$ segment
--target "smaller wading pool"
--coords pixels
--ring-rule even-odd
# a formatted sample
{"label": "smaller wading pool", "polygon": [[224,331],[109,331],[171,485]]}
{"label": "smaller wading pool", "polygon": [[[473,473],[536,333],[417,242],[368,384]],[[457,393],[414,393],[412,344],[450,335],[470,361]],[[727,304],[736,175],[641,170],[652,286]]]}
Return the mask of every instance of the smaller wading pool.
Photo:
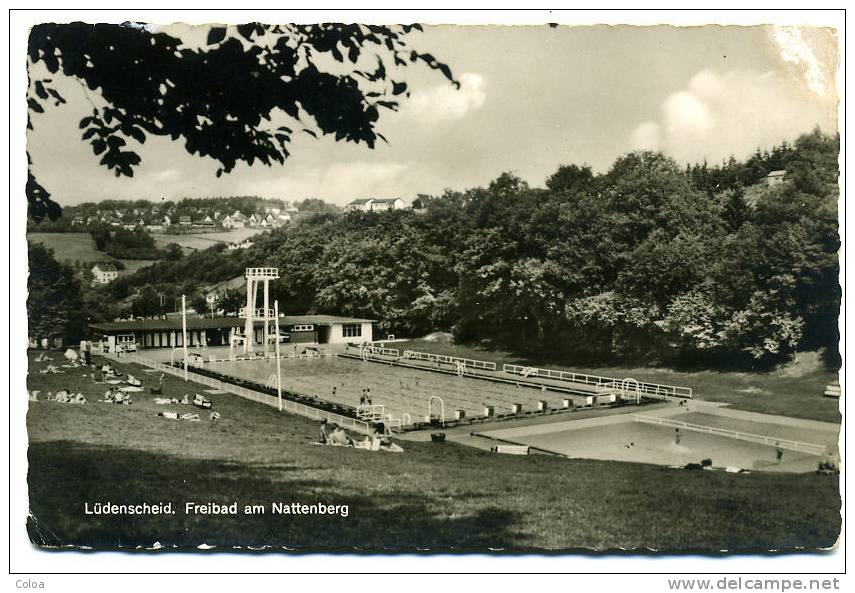
{"label": "smaller wading pool", "polygon": [[[576,458],[611,460],[684,467],[687,463],[699,463],[704,459],[712,459],[712,466],[771,471],[807,472],[815,470],[822,456],[793,450],[784,450],[781,462],[777,460],[776,447],[728,437],[697,432],[680,428],[678,445],[675,427],[650,424],[634,420],[631,415],[622,415],[601,423],[578,421],[565,422],[484,432],[483,436],[511,443],[531,446],[546,451]],[[773,431],[751,432],[775,437],[788,438],[789,426],[768,425]],[[698,424],[704,424],[700,414],[677,416],[673,418]],[[710,415],[710,425],[726,428],[730,419]],[[813,439],[804,441],[825,445],[830,444],[828,435],[813,433]],[[735,426],[734,430],[746,430]]]}

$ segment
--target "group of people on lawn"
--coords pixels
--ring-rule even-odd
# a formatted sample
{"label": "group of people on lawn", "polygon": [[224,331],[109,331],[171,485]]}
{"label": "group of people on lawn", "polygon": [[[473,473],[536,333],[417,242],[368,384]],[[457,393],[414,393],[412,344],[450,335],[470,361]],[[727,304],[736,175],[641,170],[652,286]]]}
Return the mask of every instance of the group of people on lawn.
{"label": "group of people on lawn", "polygon": [[360,441],[355,441],[349,437],[342,427],[323,418],[320,428],[320,443],[325,445],[338,446],[346,446],[371,450],[375,451],[380,450],[386,450],[398,452],[403,450],[391,441],[385,433],[386,432],[385,425],[378,423],[372,426],[372,433]]}

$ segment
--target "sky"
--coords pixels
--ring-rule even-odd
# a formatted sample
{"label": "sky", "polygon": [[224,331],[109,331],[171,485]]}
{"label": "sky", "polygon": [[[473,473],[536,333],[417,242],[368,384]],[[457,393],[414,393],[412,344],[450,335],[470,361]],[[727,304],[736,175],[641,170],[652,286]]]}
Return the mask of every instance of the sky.
{"label": "sky", "polygon": [[[837,131],[837,38],[833,30],[801,27],[695,27],[563,26],[552,28],[545,26],[433,26],[409,35],[413,46],[450,65],[462,88],[457,90],[437,71],[410,66],[405,74],[413,93],[396,114],[383,109],[378,129],[389,141],[374,148],[297,135],[284,166],[238,165],[232,173],[216,178],[217,161],[188,155],[181,142],[153,136],[136,149],[143,159],[133,178],[117,178],[97,161],[88,144],[81,141],[78,121],[92,109],[79,83],[56,77],[55,85],[70,103],[33,116],[34,131],[28,134],[28,147],[37,179],[61,205],[106,199],[149,199],[243,195],[296,200],[313,197],[342,205],[353,199],[369,197],[413,199],[418,193],[437,195],[447,188],[459,190],[485,185],[508,170],[538,188],[562,164],[590,165],[596,172],[606,172],[617,157],[633,150],[661,150],[681,162],[718,162],[732,155],[742,159],[757,149],[792,140],[816,126],[829,133]],[[207,29],[176,28],[168,31],[188,40],[203,37]]]}

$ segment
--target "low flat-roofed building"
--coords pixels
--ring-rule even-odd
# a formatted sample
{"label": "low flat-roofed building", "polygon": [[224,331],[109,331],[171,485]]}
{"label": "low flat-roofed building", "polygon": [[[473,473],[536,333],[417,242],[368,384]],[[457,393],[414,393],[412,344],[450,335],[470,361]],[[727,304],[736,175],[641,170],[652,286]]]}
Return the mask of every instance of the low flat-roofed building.
{"label": "low flat-roofed building", "polygon": [[[280,343],[337,344],[353,342],[373,341],[373,320],[329,315],[299,315],[295,316],[279,316],[280,333],[289,336]],[[156,348],[171,348],[183,346],[182,321],[180,317],[95,323],[89,326],[90,332],[102,336],[102,343],[106,351],[115,352],[117,346],[135,345],[137,349]],[[232,331],[243,332],[246,320],[239,317],[187,317],[188,346],[229,346]],[[257,320],[254,332],[255,344],[263,345],[263,323]]]}

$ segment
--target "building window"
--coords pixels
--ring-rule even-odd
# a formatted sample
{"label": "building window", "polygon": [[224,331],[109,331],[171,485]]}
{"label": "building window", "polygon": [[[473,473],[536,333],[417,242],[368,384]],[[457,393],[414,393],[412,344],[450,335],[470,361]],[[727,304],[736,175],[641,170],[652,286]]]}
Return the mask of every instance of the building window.
{"label": "building window", "polygon": [[134,334],[126,334],[124,335],[117,335],[116,342],[119,344],[126,344],[135,342]]}
{"label": "building window", "polygon": [[343,337],[359,337],[362,335],[361,330],[362,329],[361,324],[342,324],[342,333]]}
{"label": "building window", "polygon": [[292,331],[298,332],[301,331],[313,331],[314,329],[313,325],[294,325]]}

